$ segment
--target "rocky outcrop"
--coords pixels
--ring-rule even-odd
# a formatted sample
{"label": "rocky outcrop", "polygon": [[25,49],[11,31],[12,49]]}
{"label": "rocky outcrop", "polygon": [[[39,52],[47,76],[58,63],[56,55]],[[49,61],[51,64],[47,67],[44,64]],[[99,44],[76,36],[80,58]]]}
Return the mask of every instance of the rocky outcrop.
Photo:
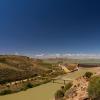
{"label": "rocky outcrop", "polygon": [[88,98],[87,88],[88,86],[88,80],[87,79],[83,77],[80,77],[78,78],[74,81],[73,82],[73,87],[72,85],[71,89],[68,90],[65,94],[64,100],[90,100],[86,98]]}

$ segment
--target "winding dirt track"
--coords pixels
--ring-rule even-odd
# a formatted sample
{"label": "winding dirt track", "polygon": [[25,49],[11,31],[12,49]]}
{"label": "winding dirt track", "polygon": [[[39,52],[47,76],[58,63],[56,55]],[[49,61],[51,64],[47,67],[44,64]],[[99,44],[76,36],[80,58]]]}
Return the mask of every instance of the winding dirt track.
{"label": "winding dirt track", "polygon": [[49,82],[51,83],[44,84],[40,86],[30,89],[26,91],[24,91],[17,93],[4,96],[0,96],[0,100],[52,100],[54,96],[54,93],[57,92],[55,91],[59,89],[59,88],[62,84],[55,83]]}

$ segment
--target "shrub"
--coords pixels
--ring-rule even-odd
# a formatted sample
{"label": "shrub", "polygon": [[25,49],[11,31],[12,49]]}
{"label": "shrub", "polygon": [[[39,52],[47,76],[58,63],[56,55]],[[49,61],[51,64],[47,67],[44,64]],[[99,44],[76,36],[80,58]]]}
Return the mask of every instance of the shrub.
{"label": "shrub", "polygon": [[73,83],[72,85],[72,82],[67,83],[65,86],[61,86],[61,89],[56,92],[55,95],[55,100],[57,99],[61,99],[59,100],[63,99],[61,98],[64,97],[65,92],[72,87]]}
{"label": "shrub", "polygon": [[37,84],[33,84],[33,88],[34,87],[41,85],[41,83],[35,83]]}
{"label": "shrub", "polygon": [[96,100],[100,100],[100,76],[96,76],[92,78],[89,83],[88,90],[88,94],[91,99]]}
{"label": "shrub", "polygon": [[58,99],[64,97],[64,92],[62,90],[58,90],[55,94],[55,99]]}
{"label": "shrub", "polygon": [[0,91],[0,95],[4,95],[11,94],[13,92],[10,90],[5,90],[1,92]]}
{"label": "shrub", "polygon": [[94,74],[91,72],[87,72],[83,75],[87,78],[89,78]]}
{"label": "shrub", "polygon": [[26,88],[33,88],[33,84],[31,83],[27,83]]}
{"label": "shrub", "polygon": [[66,84],[64,88],[65,92],[72,87],[73,83],[72,85],[72,82],[70,82]]}
{"label": "shrub", "polygon": [[65,87],[63,86],[61,86],[61,88],[63,91]]}

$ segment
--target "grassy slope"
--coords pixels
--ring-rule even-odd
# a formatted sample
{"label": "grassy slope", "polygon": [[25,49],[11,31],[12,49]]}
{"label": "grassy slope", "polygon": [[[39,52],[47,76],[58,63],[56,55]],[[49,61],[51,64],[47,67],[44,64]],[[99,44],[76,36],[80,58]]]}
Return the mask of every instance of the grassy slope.
{"label": "grassy slope", "polygon": [[42,63],[42,61],[34,59],[28,58],[30,57],[21,56],[17,56],[11,55],[13,56],[9,55],[11,56],[7,55],[9,56],[4,55],[6,56],[0,56],[0,82],[5,81],[5,80],[8,81],[12,81],[19,80],[32,77],[37,74],[38,75],[44,74],[49,72],[51,64],[48,64]]}

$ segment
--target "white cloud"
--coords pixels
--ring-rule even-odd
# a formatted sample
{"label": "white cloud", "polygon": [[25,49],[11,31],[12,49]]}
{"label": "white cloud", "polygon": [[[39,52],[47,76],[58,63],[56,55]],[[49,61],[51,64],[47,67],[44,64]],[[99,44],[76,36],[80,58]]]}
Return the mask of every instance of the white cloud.
{"label": "white cloud", "polygon": [[38,54],[34,56],[38,57],[43,57],[45,55],[43,54]]}
{"label": "white cloud", "polygon": [[16,51],[14,55],[19,55],[18,51],[17,53]]}
{"label": "white cloud", "polygon": [[78,59],[79,57],[79,59],[84,58],[96,58],[100,59],[100,54],[96,55],[98,54],[92,54],[78,53],[74,54],[76,53],[66,53],[64,54],[56,53],[54,54],[38,54],[34,56],[37,58],[57,58],[55,57],[62,58],[74,58]]}

